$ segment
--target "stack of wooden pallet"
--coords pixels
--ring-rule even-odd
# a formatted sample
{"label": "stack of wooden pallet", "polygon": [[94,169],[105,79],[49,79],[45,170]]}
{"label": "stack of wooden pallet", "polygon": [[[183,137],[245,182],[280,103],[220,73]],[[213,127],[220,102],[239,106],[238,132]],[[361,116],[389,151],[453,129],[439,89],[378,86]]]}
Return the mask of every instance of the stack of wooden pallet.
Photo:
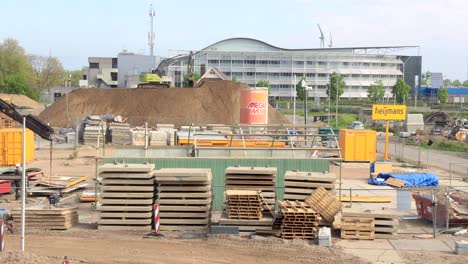
{"label": "stack of wooden pallet", "polygon": [[320,217],[318,213],[308,204],[304,202],[297,202],[283,201],[285,202],[277,201],[280,209],[280,214],[279,218],[281,223],[280,232],[280,236],[283,238],[291,238],[312,239],[317,237],[317,228]]}
{"label": "stack of wooden pallet", "polygon": [[287,171],[284,176],[284,187],[285,185],[284,198],[286,200],[291,200],[304,201],[313,191],[319,187],[322,187],[328,191],[334,192],[335,188],[336,176],[334,173],[307,172],[293,171]]}
{"label": "stack of wooden pallet", "polygon": [[100,167],[100,176],[102,183],[100,198],[100,218],[98,222],[98,229],[103,230],[151,230],[152,226],[153,207],[155,195],[155,188],[154,177],[152,173],[155,165],[149,164],[105,164]]}
{"label": "stack of wooden pallet", "polygon": [[341,202],[337,201],[336,196],[322,187],[318,187],[313,193],[306,198],[306,202],[321,215],[323,219],[329,223],[333,222],[335,217],[341,209]]}
{"label": "stack of wooden pallet", "polygon": [[[26,208],[25,214],[26,216],[25,223],[27,228],[39,229],[56,230],[65,230],[69,229],[78,224],[78,210],[77,206],[72,208],[54,208],[50,209],[34,208]],[[16,226],[20,226],[21,218],[21,210],[13,210],[13,218]]]}
{"label": "stack of wooden pallet", "polygon": [[[276,189],[275,185],[277,169],[269,167],[228,167],[225,171],[225,182],[226,190],[251,190],[260,191],[261,195],[265,198],[266,202],[270,208],[274,208],[276,196]],[[264,211],[269,211],[265,204]]]}
{"label": "stack of wooden pallet", "polygon": [[370,218],[374,220],[374,224],[375,238],[378,239],[386,239],[397,238],[397,236],[399,221],[397,215],[392,213],[381,210],[375,210],[377,211],[363,212],[349,212],[347,211],[343,212],[343,216],[347,217],[351,217]]}
{"label": "stack of wooden pallet", "polygon": [[226,205],[228,217],[230,219],[253,219],[260,220],[262,217],[262,213],[263,209],[262,206],[262,202],[258,191],[238,190],[226,190]]}
{"label": "stack of wooden pallet", "polygon": [[207,231],[210,218],[210,213],[212,201],[211,181],[212,177],[211,170],[207,169],[190,168],[186,169],[172,169],[168,168],[158,170],[154,173],[158,187],[158,200],[160,215],[160,227],[161,231]]}
{"label": "stack of wooden pallet", "polygon": [[343,216],[341,219],[341,238],[346,239],[371,240],[375,239],[375,220],[370,217],[357,217]]}
{"label": "stack of wooden pallet", "polygon": [[109,125],[110,129],[112,141],[112,144],[122,145],[126,145],[130,143],[130,125],[127,123],[123,123],[113,122]]}

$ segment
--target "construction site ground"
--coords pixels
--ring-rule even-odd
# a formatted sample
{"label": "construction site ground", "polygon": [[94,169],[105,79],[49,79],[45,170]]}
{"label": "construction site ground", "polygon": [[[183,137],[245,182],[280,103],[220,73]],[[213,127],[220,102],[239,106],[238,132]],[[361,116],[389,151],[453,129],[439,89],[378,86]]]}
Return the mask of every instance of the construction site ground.
{"label": "construction site ground", "polygon": [[[242,238],[225,235],[211,235],[207,238],[175,238],[181,236],[161,237],[147,236],[147,232],[111,231],[97,231],[98,214],[92,203],[79,203],[79,193],[64,199],[63,204],[75,205],[79,206],[80,224],[68,231],[26,230],[26,253],[19,253],[20,237],[18,232],[6,235],[6,252],[0,253],[0,263],[58,263],[65,255],[75,263],[428,263],[468,263],[468,257],[454,255],[454,241],[468,238],[467,234],[461,237],[450,235],[438,234],[436,239],[429,238],[432,233],[432,224],[419,221],[401,221],[398,239],[380,239],[372,241],[352,240],[341,240],[336,232],[332,241],[333,246],[329,248],[316,246],[314,241],[300,240],[285,240],[273,237],[262,237]],[[389,187],[379,187],[368,185],[369,163],[343,163],[342,172],[343,188],[361,189],[351,195],[379,195],[392,197],[392,203],[374,204],[345,203],[345,210],[389,209],[396,208],[395,201],[396,191]],[[81,145],[78,150],[66,149],[66,145],[59,146],[53,151],[52,174],[67,176],[87,175],[91,176],[88,181],[92,186],[95,172],[95,163],[96,149]],[[49,149],[36,150],[36,158],[27,166],[43,168],[46,177],[50,174]],[[14,200],[14,194],[0,196],[0,206],[12,209],[19,208],[19,202]],[[430,170],[441,178],[441,185],[448,185],[448,171],[434,167]],[[29,204],[48,203],[46,198],[32,197],[28,199]],[[461,186],[468,186],[466,182],[454,178],[452,185]],[[106,151],[106,156],[112,156],[116,149],[110,146]],[[339,176],[339,166],[332,165],[330,169]],[[348,195],[344,189],[342,195]]]}

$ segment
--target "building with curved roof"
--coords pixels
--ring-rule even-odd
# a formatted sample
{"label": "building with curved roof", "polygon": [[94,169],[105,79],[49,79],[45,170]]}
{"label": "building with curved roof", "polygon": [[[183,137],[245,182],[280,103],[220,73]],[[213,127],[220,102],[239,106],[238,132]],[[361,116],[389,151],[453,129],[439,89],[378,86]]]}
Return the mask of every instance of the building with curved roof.
{"label": "building with curved roof", "polygon": [[[229,78],[254,86],[259,80],[269,80],[271,87],[269,96],[282,97],[290,97],[295,95],[295,83],[299,82],[302,78],[306,79],[309,89],[309,97],[326,97],[326,89],[331,73],[337,72],[344,76],[346,84],[342,98],[367,98],[367,88],[376,81],[381,80],[386,88],[386,97],[392,97],[391,88],[399,78],[403,78],[411,87],[415,87],[415,76],[421,76],[421,56],[406,56],[390,54],[403,49],[418,47],[415,46],[361,47],[306,49],[291,49],[281,48],[262,41],[250,38],[230,38],[215,43],[201,50],[194,53],[194,71],[202,74],[211,67],[217,68]],[[166,71],[173,79],[176,86],[180,86],[187,69],[183,62],[179,62],[170,65],[166,64]]]}

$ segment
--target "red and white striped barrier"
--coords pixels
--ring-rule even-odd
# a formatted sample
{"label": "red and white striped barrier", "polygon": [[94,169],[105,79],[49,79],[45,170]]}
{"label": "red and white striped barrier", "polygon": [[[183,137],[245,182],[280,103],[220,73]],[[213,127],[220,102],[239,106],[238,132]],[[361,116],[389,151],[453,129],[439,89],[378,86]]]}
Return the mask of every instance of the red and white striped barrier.
{"label": "red and white striped barrier", "polygon": [[5,239],[4,241],[5,235],[5,226],[3,220],[0,220],[0,252],[3,252],[5,248]]}
{"label": "red and white striped barrier", "polygon": [[160,231],[160,219],[159,206],[158,204],[154,204],[154,231],[157,233],[161,232]]}

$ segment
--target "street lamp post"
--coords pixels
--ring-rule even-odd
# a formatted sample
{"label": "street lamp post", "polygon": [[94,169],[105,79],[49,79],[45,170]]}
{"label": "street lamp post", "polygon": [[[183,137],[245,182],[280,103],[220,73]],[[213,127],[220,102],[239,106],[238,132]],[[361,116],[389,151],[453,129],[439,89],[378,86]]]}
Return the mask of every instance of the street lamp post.
{"label": "street lamp post", "polygon": [[336,76],[335,79],[336,79],[335,83],[336,87],[335,86],[336,90],[336,108],[335,121],[336,119],[335,126],[337,129],[338,125],[338,101],[339,97],[338,88],[338,76]]}

